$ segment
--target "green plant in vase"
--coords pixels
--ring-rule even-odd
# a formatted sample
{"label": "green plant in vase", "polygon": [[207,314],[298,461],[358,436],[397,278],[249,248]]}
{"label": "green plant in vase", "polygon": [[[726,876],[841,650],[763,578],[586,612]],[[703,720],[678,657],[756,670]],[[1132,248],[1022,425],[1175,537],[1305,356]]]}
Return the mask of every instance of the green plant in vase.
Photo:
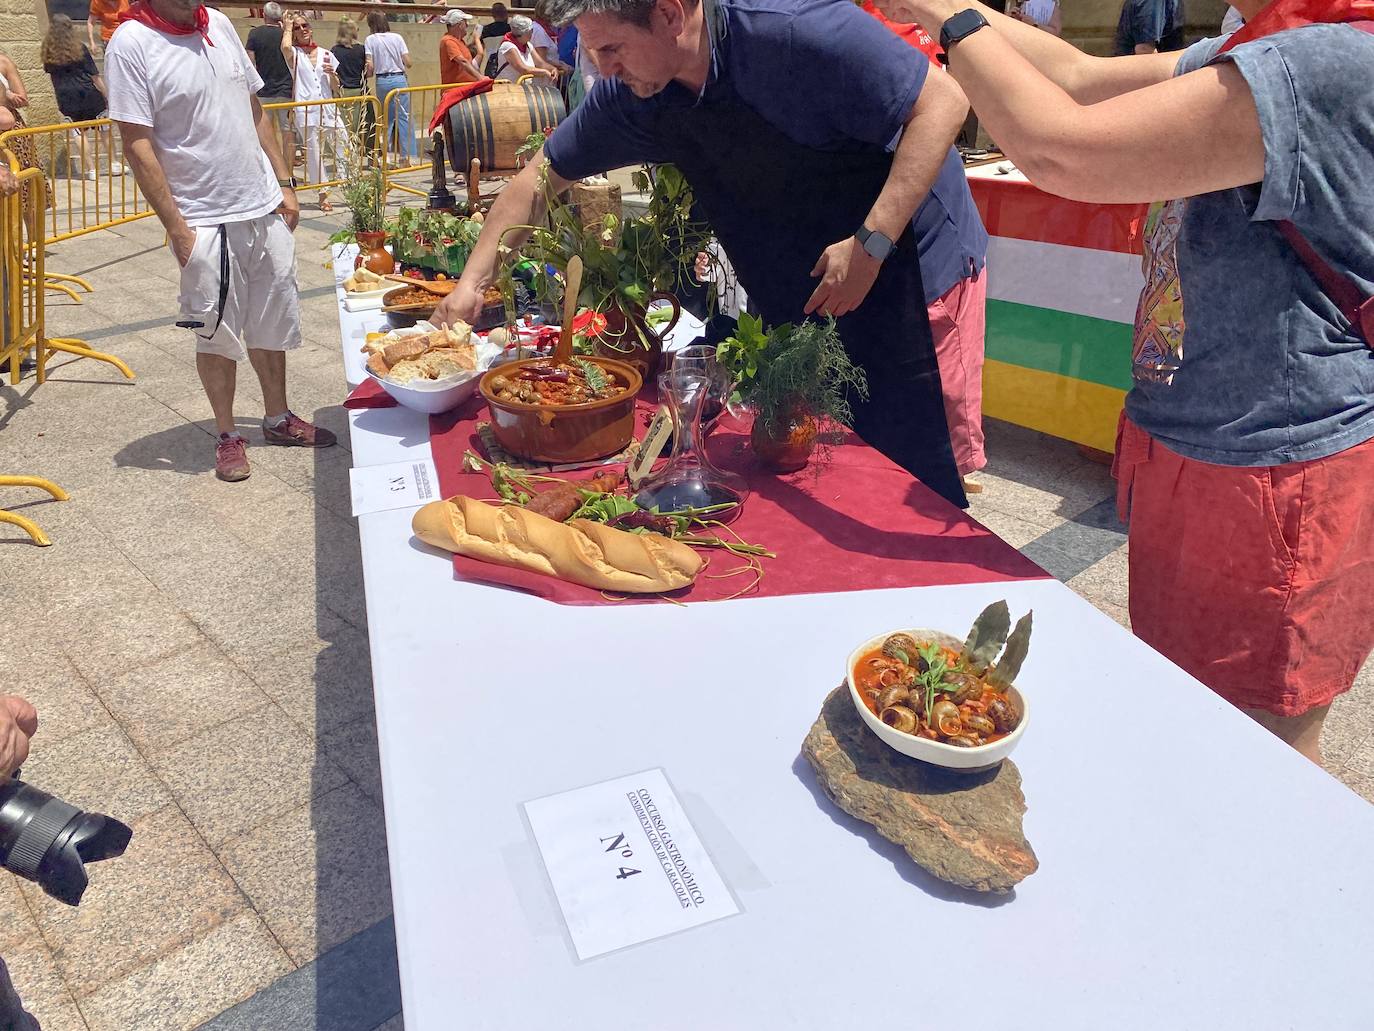
{"label": "green plant in vase", "polygon": [[734,400],[749,404],[756,414],[750,442],[762,463],[778,472],[792,472],[805,467],[816,447],[820,425],[829,422],[851,425],[853,417],[849,397],[867,398],[869,389],[864,371],[853,363],[839,336],[834,319],[782,325],[765,332],[762,320],[743,312],[736,332],[720,344],[716,358],[735,382]]}
{"label": "green plant in vase", "polygon": [[651,195],[646,214],[622,219],[612,214],[586,225],[577,210],[557,197],[549,185],[547,162],[540,173],[547,214],[541,225],[512,227],[507,233],[528,233],[518,253],[536,264],[533,288],[541,302],[558,303],[562,277],[573,254],[581,257],[585,269],[577,305],[603,315],[608,325],[594,338],[597,353],[636,364],[648,381],[656,371],[662,345],[658,320],[647,308],[654,300],[668,300],[677,311],[674,290],[692,270],[697,253],[704,248],[710,235],[708,226],[691,218],[691,191],[679,170],[672,166],[657,166],[651,183],[647,172],[636,173],[636,182]]}

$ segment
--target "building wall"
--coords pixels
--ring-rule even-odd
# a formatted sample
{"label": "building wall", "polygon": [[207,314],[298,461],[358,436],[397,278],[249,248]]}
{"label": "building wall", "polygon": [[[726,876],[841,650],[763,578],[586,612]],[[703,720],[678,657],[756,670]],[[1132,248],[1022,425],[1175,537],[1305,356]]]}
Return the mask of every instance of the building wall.
{"label": "building wall", "polygon": [[0,0],[0,48],[16,63],[30,98],[30,108],[23,112],[26,122],[35,125],[59,121],[50,79],[43,71],[40,55],[41,43],[47,24],[46,10],[41,0]]}

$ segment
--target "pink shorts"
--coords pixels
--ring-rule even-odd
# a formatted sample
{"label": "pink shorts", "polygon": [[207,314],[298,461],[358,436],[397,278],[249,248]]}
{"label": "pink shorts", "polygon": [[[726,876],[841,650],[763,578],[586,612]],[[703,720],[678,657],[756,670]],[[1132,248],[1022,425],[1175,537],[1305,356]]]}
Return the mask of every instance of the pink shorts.
{"label": "pink shorts", "polygon": [[1133,633],[1233,704],[1289,717],[1327,704],[1350,687],[1374,645],[1374,439],[1323,459],[1268,467],[1220,466],[1184,458],[1156,441],[1122,414],[1113,473],[1118,477],[1118,509],[1124,520],[1129,510],[1129,606]]}
{"label": "pink shorts", "polygon": [[982,420],[982,380],[985,342],[986,268],[975,276],[961,279],[956,285],[929,305],[928,312],[942,387],[944,404],[954,457],[960,474],[965,476],[986,466]]}

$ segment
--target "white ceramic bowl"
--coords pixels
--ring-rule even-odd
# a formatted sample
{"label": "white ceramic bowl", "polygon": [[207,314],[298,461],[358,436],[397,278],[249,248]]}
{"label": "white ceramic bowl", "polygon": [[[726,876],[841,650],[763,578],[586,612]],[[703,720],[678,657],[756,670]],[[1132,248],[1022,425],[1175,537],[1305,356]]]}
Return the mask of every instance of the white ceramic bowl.
{"label": "white ceramic bowl", "polygon": [[1024,697],[1014,685],[1006,692],[1020,716],[1017,726],[1010,734],[990,744],[972,748],[965,748],[931,740],[896,730],[884,723],[870,711],[856,687],[855,667],[864,655],[881,647],[884,640],[893,633],[909,633],[919,641],[929,640],[956,650],[961,649],[963,641],[946,633],[925,629],[898,628],[872,638],[855,649],[849,656],[846,675],[852,702],[864,722],[885,744],[910,757],[953,770],[973,772],[989,768],[1008,756],[1018,744],[1027,726],[1029,714]]}
{"label": "white ceramic bowl", "polygon": [[436,381],[418,381],[414,384],[400,385],[390,382],[368,370],[368,375],[378,382],[384,390],[402,406],[428,414],[438,414],[450,411],[475,395],[484,369],[458,376],[449,377]]}
{"label": "white ceramic bowl", "polygon": [[[476,342],[476,367],[474,371],[437,380],[417,380],[405,385],[395,384],[367,369],[367,375],[373,379],[402,406],[428,414],[440,414],[454,409],[476,394],[480,378],[490,367],[500,350],[479,338]],[[400,336],[433,332],[434,327],[425,321],[416,326],[394,331]]]}

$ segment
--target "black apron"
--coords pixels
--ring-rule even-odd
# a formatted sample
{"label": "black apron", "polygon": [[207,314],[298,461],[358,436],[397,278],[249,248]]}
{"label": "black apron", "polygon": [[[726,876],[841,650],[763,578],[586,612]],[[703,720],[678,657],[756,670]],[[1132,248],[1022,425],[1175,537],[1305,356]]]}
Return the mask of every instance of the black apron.
{"label": "black apron", "polygon": [[[759,315],[770,325],[803,321],[805,304],[820,281],[810,273],[825,248],[856,233],[888,178],[893,156],[883,148],[853,140],[843,152],[825,152],[793,142],[738,98],[727,82],[716,81],[697,105],[664,110],[657,138],[692,186],[694,197],[718,237]],[[869,401],[853,400],[854,430],[867,442],[959,508],[968,507],[949,437],[914,232],[908,223],[862,306],[837,320],[837,329],[852,359],[867,372]]]}

